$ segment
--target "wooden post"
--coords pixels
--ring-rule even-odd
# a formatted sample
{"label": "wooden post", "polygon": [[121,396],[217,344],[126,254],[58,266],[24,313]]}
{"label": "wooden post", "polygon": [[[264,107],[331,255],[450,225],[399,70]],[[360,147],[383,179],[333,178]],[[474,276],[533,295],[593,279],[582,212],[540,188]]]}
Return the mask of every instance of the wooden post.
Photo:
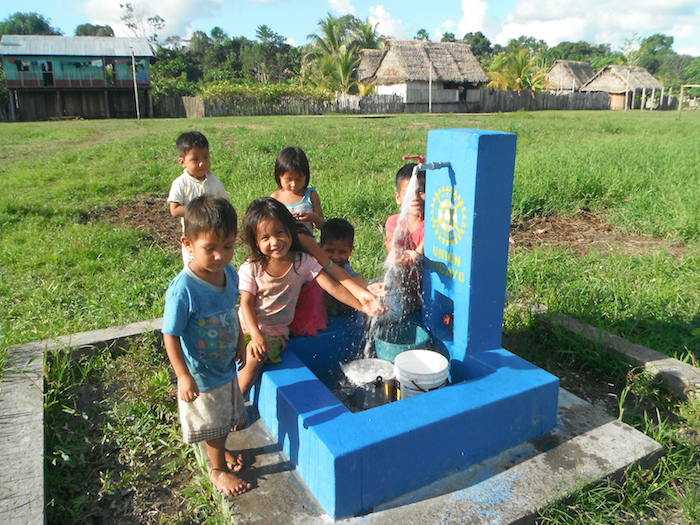
{"label": "wooden post", "polygon": [[140,110],[138,93],[136,72],[134,51],[132,46],[131,50],[132,66],[133,82],[136,108],[137,120],[140,120]]}
{"label": "wooden post", "polygon": [[640,110],[644,110],[646,107],[646,87],[643,87],[642,91],[642,95],[640,103]]}
{"label": "wooden post", "polygon": [[659,109],[663,109],[663,100],[665,88],[663,86],[660,94]]}
{"label": "wooden post", "polygon": [[[628,96],[629,98],[629,76],[630,74],[628,69],[627,74],[626,86],[625,97],[625,107],[624,111],[627,111],[629,103]],[[633,103],[633,98],[632,101]]]}
{"label": "wooden post", "polygon": [[682,109],[683,98],[684,90],[685,85],[682,85],[680,94],[679,101],[678,118],[680,118]]}

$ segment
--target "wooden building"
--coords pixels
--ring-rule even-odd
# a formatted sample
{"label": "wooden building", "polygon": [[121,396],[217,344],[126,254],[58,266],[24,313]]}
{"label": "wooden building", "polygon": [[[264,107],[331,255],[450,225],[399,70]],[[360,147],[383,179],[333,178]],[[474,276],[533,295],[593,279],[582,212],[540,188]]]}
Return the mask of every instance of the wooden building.
{"label": "wooden building", "polygon": [[578,92],[583,85],[594,76],[593,68],[590,64],[586,62],[567,60],[556,60],[550,69],[546,79],[557,87],[548,91],[558,94],[562,94]]}
{"label": "wooden building", "polygon": [[[6,77],[6,83],[10,96],[10,120],[15,121],[29,121],[68,118],[134,118],[138,115],[153,116],[153,109],[150,76],[150,61],[153,55],[147,40],[143,38],[87,37],[3,35],[0,41],[0,50]],[[138,93],[139,111],[135,105]]]}
{"label": "wooden building", "polygon": [[663,102],[664,86],[644,68],[636,66],[610,65],[605,67],[584,84],[580,89],[581,92],[606,92],[610,94],[611,100],[610,109],[617,110],[628,108],[641,108],[648,107],[648,97],[653,107],[656,92],[660,93],[660,98]]}
{"label": "wooden building", "polygon": [[374,84],[379,95],[398,95],[403,98],[406,112],[426,112],[430,110],[442,112],[476,111],[480,102],[479,88],[490,81],[467,43],[447,42],[438,43],[418,40],[404,41],[388,40],[383,50],[366,49],[360,50],[361,62],[357,70],[359,81],[366,84]]}

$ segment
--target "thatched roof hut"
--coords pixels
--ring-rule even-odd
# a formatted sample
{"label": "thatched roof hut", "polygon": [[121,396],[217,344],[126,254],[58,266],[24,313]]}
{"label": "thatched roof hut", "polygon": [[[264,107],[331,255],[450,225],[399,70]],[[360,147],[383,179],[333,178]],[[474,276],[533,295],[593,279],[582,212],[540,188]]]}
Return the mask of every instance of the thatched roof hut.
{"label": "thatched roof hut", "polygon": [[476,87],[486,84],[489,80],[468,44],[457,42],[443,42],[439,43],[419,40],[403,41],[390,40],[386,44],[384,50],[365,49],[360,51],[361,62],[358,68],[358,79],[362,82],[383,85],[401,84],[412,81],[427,82],[432,76],[432,81],[459,84],[470,84]]}
{"label": "thatched roof hut", "polygon": [[650,92],[653,90],[663,90],[663,85],[644,68],[635,66],[610,65],[605,67],[595,75],[581,87],[580,91],[585,92],[607,92],[611,94],[623,94],[627,92],[633,93],[644,90]]}
{"label": "thatched roof hut", "polygon": [[556,92],[573,92],[577,91],[589,80],[594,76],[593,68],[590,64],[586,62],[566,60],[556,60],[548,73],[547,80],[557,85]]}

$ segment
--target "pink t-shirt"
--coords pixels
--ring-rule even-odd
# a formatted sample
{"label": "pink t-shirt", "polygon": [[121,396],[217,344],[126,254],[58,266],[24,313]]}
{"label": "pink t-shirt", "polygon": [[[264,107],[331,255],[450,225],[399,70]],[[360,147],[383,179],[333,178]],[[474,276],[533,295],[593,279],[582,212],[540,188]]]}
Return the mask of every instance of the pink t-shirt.
{"label": "pink t-shirt", "polygon": [[[424,241],[425,223],[423,220],[418,227],[411,233],[405,236],[401,247],[405,250],[414,250]],[[395,237],[395,234],[399,218],[399,214],[390,216],[387,220],[385,227],[387,240],[390,238]]]}
{"label": "pink t-shirt", "polygon": [[[296,261],[282,277],[273,277],[263,270],[261,265],[246,260],[239,269],[239,291],[252,293],[255,297],[255,314],[258,321],[258,326],[262,334],[276,336],[288,339],[289,335],[289,325],[293,319],[301,288],[303,284],[316,278],[322,270],[321,266],[313,256],[301,252],[301,258]],[[244,332],[249,333],[242,315],[239,309],[239,317],[241,326]]]}

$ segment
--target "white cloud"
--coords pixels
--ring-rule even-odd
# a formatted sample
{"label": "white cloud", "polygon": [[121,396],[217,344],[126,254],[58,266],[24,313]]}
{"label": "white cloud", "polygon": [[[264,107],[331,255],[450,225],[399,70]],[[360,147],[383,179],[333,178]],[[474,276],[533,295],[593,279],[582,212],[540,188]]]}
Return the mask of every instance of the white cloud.
{"label": "white cloud", "polygon": [[332,9],[342,15],[350,14],[357,17],[357,12],[355,8],[350,0],[329,0],[329,4]]}
{"label": "white cloud", "polygon": [[[195,23],[197,19],[205,18],[216,14],[222,4],[228,0],[132,0],[131,3],[136,13],[145,20],[149,17],[158,16],[165,20],[165,26],[159,33],[159,37],[166,37],[170,35],[178,35],[188,38],[195,29]],[[119,4],[125,4],[124,0],[88,0],[82,5],[82,10],[95,24],[110,25],[113,29],[116,36],[133,36],[120,19],[125,14],[125,10]]]}
{"label": "white cloud", "polygon": [[407,39],[411,37],[401,20],[395,18],[385,9],[384,5],[378,5],[370,8],[369,7],[370,15],[367,20],[373,25],[377,25],[377,31],[382,34],[398,40]]}
{"label": "white cloud", "polygon": [[446,20],[439,26],[435,28],[432,38],[436,41],[441,39],[443,34],[448,31],[454,33],[456,38],[460,39],[467,33],[480,31],[485,35],[489,35],[496,34],[500,26],[498,22],[487,14],[488,10],[488,4],[482,0],[461,0],[461,5],[462,17],[458,22],[451,19]]}
{"label": "white cloud", "polygon": [[[662,7],[654,0],[590,0],[586,2],[567,0],[519,0],[513,10],[502,22],[501,30],[494,39],[494,43],[505,45],[512,39],[524,35],[544,40],[550,46],[554,46],[563,41],[584,41],[597,44],[610,44],[613,50],[619,49],[625,39],[636,33],[642,38],[658,33],[669,35],[676,34],[679,22],[692,28],[695,33],[695,49],[700,48],[697,30],[700,19],[697,0],[665,0]],[[674,50],[681,52],[679,47],[674,42]]]}

